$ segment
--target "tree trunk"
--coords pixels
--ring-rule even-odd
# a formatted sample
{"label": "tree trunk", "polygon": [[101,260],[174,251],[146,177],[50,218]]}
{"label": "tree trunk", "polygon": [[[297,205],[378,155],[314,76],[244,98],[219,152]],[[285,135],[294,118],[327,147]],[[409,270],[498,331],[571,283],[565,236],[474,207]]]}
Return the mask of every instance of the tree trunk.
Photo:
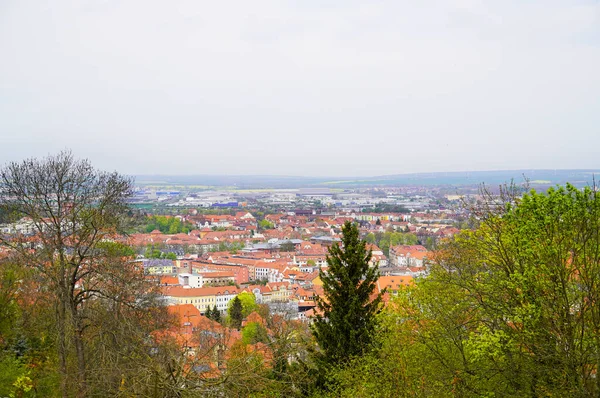
{"label": "tree trunk", "polygon": [[77,356],[78,370],[78,386],[77,396],[83,398],[87,396],[87,369],[85,360],[83,339],[80,332],[76,331],[74,335],[74,341],[76,349]]}
{"label": "tree trunk", "polygon": [[[600,353],[599,351],[596,355],[596,367],[595,372],[596,370],[595,379],[595,393],[589,395],[595,395],[596,397],[600,397],[600,375],[597,373],[600,372]],[[596,345],[596,347],[600,347],[600,339],[597,334],[595,337]]]}
{"label": "tree trunk", "polygon": [[83,335],[83,326],[77,310],[77,303],[71,303],[71,310],[73,326],[73,340],[76,352],[77,362],[78,367],[77,370],[77,397],[82,398],[87,397],[87,368],[85,358]]}
{"label": "tree trunk", "polygon": [[66,335],[65,325],[66,323],[66,304],[64,298],[64,294],[62,286],[59,293],[60,295],[59,302],[57,303],[58,349],[59,362],[61,378],[60,383],[61,393],[63,398],[68,398],[68,387],[67,358]]}

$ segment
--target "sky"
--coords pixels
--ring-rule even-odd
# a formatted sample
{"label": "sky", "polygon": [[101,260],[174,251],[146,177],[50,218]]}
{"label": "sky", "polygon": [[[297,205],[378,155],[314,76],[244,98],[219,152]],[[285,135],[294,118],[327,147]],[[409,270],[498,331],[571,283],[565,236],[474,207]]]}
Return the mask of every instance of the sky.
{"label": "sky", "polygon": [[89,158],[97,168],[131,174],[253,174],[315,176],[368,176],[420,172],[482,170],[600,168],[600,1],[556,0],[420,0],[318,0],[188,1],[180,0],[0,0],[0,164],[71,149],[77,157]]}

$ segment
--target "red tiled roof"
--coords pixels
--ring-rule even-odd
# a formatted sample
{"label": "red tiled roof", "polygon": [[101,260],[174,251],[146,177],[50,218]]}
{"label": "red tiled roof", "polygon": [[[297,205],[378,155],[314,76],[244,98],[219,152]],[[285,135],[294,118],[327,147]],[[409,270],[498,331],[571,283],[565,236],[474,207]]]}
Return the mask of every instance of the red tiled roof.
{"label": "red tiled roof", "polygon": [[167,296],[176,297],[191,297],[210,296],[215,295],[234,294],[238,294],[241,290],[234,286],[207,287],[195,288],[185,288],[181,286],[167,286],[162,288],[163,294]]}

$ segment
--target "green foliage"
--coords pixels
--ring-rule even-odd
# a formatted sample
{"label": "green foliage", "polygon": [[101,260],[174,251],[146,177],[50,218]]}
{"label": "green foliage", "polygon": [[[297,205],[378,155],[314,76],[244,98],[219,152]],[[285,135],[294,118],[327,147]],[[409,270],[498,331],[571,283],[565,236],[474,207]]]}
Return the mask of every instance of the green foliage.
{"label": "green foliage", "polygon": [[221,316],[221,312],[218,310],[216,304],[213,309],[211,319],[215,321],[220,323],[222,320]]}
{"label": "green foliage", "polygon": [[54,342],[52,338],[48,338],[52,330],[50,326],[53,320],[53,308],[44,300],[38,302],[32,301],[33,295],[29,284],[31,280],[35,279],[35,272],[5,258],[0,264],[0,397],[5,397],[53,396],[58,394],[58,374],[53,365],[55,359]]}
{"label": "green foliage", "polygon": [[480,221],[473,216],[466,218],[459,218],[455,223],[454,221],[453,226],[459,229],[469,229],[473,230],[478,228],[480,224]]}
{"label": "green foliage", "polygon": [[377,245],[382,251],[386,256],[389,256],[389,251],[390,247],[398,245],[414,245],[418,243],[418,240],[415,234],[408,233],[392,232],[389,231],[381,233],[383,232],[370,233],[366,235],[365,240],[367,243],[371,243]]}
{"label": "green foliage", "polygon": [[0,360],[0,396],[5,397],[24,397],[33,396],[32,391],[33,383],[30,377],[30,373],[23,361],[13,356],[5,355]]}
{"label": "green foliage", "polygon": [[268,343],[269,339],[267,333],[267,331],[264,326],[257,322],[250,322],[246,324],[242,330],[242,340],[244,344],[255,344],[259,342],[262,343]]}
{"label": "green foliage", "polygon": [[437,248],[438,243],[436,238],[432,237],[427,237],[423,245],[425,247],[429,250],[432,251],[436,250]]}
{"label": "green foliage", "polygon": [[55,359],[52,345],[53,339],[47,337],[53,317],[53,309],[46,301],[39,302],[31,301],[32,297],[28,282],[34,279],[35,272],[6,259],[0,262],[0,397],[52,396],[58,393],[58,373],[52,364]]}
{"label": "green foliage", "polygon": [[[329,373],[337,396],[495,396],[528,397],[535,396],[578,397],[599,396],[600,381],[596,376],[600,363],[600,312],[597,305],[600,295],[600,198],[590,187],[580,190],[568,185],[540,194],[534,191],[521,197],[503,197],[504,209],[490,209],[482,215],[480,228],[462,232],[441,246],[428,277],[417,280],[416,286],[402,291],[381,316],[378,343],[383,348]],[[377,388],[370,383],[364,373],[379,381]]]}
{"label": "green foliage", "polygon": [[477,369],[479,378],[472,381],[465,379],[466,386],[478,385],[484,372],[496,372],[496,383],[512,395],[542,395],[550,392],[554,395],[567,396],[586,396],[600,393],[599,381],[592,381],[599,363],[600,338],[596,332],[600,322],[600,314],[595,305],[600,297],[600,287],[597,283],[600,273],[600,197],[588,187],[581,191],[568,184],[565,188],[549,189],[544,195],[533,191],[509,203],[501,214],[488,214],[477,231],[464,231],[445,247],[441,265],[433,269],[431,279],[455,287],[463,302],[473,308],[467,311],[473,317],[465,341],[465,348],[472,368]]}
{"label": "green foliage", "polygon": [[166,259],[173,260],[177,260],[177,256],[176,254],[172,252],[169,252],[165,254],[164,258]]}
{"label": "green foliage", "polygon": [[0,264],[0,343],[13,335],[16,322],[19,316],[19,307],[16,299],[21,284],[20,280],[25,275],[25,271],[19,266],[8,261],[2,261]]}
{"label": "green foliage", "polygon": [[296,248],[293,242],[289,241],[287,241],[280,245],[279,250],[282,252],[295,252],[295,248]]}
{"label": "green foliage", "polygon": [[232,254],[236,254],[237,252],[245,247],[245,242],[235,241],[234,242],[230,242],[227,246],[227,250]]}
{"label": "green foliage", "polygon": [[240,330],[243,319],[243,309],[242,302],[237,295],[230,303],[228,311],[230,327]]}
{"label": "green foliage", "polygon": [[[213,307],[212,307],[209,305],[206,310],[206,311],[204,315],[209,319],[214,320],[214,312]],[[214,307],[215,311],[216,309],[216,304]],[[218,313],[218,310],[217,311]]]}
{"label": "green foliage", "polygon": [[[254,294],[250,292],[242,292],[236,296],[236,299],[240,301],[242,306],[242,318],[244,318],[254,311],[258,310],[258,306],[256,302],[256,298]],[[234,304],[235,299],[228,302],[228,310],[230,311]]]}
{"label": "green foliage", "polygon": [[164,252],[157,248],[153,245],[148,245],[144,253],[144,257],[150,259],[162,259],[177,260],[177,256],[175,253],[171,252]]}
{"label": "green foliage", "polygon": [[274,229],[274,224],[265,219],[264,219],[258,222],[258,224],[259,228],[263,230],[272,229]]}
{"label": "green foliage", "polygon": [[221,321],[221,314],[216,305],[212,308],[209,306],[206,311],[205,316],[210,319],[220,323]]}
{"label": "green foliage", "polygon": [[163,257],[163,253],[152,245],[148,245],[145,250],[144,255],[145,258],[154,259],[159,259]]}
{"label": "green foliage", "polygon": [[112,257],[134,257],[136,253],[130,246],[117,242],[106,241],[102,241],[96,245],[96,249],[104,252],[105,255]]}
{"label": "green foliage", "polygon": [[173,217],[161,216],[156,215],[148,218],[148,222],[144,228],[145,233],[149,233],[155,230],[158,230],[163,233],[166,234],[189,233],[194,227],[192,223],[182,222],[178,217]]}
{"label": "green foliage", "polygon": [[353,357],[362,355],[372,349],[373,335],[376,325],[375,315],[380,311],[381,293],[371,300],[372,294],[376,288],[375,284],[379,276],[378,271],[374,268],[370,268],[368,264],[371,258],[371,252],[366,250],[366,242],[360,240],[358,228],[354,223],[346,222],[342,229],[343,236],[342,240],[343,248],[336,244],[330,247],[327,259],[329,266],[327,274],[320,269],[319,275],[323,283],[324,297],[317,297],[317,306],[321,313],[317,315],[313,326],[313,332],[321,350],[318,358],[324,363],[330,365],[336,365],[344,363]]}
{"label": "green foliage", "polygon": [[237,241],[231,242],[225,242],[221,241],[217,247],[215,249],[214,247],[209,250],[209,252],[223,252],[228,251],[233,254],[237,253],[237,252],[245,247],[245,243]]}
{"label": "green foliage", "polygon": [[[447,349],[452,349],[453,341],[449,339],[447,345],[427,345],[421,338],[421,334],[426,334],[427,338],[437,330],[430,327],[430,323],[418,324],[426,319],[418,314],[417,309],[423,305],[421,290],[412,287],[401,290],[398,295],[382,312],[378,317],[378,328],[376,334],[378,349],[371,351],[360,357],[353,358],[349,363],[332,367],[327,374],[327,384],[330,391],[320,392],[313,396],[340,397],[447,397],[461,396],[452,382],[452,372],[445,372],[440,364],[441,356],[445,362],[454,358]],[[448,385],[440,383],[440,379],[449,379]],[[449,311],[448,318],[457,313]],[[460,345],[460,340],[454,341]]]}

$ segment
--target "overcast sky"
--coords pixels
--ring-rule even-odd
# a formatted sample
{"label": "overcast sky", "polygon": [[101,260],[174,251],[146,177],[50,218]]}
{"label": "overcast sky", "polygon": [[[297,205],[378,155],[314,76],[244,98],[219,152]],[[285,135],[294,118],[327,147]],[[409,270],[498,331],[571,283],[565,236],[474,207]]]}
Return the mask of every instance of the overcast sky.
{"label": "overcast sky", "polygon": [[286,0],[216,1],[93,0],[52,1],[0,0],[0,163],[72,149],[77,156],[90,158],[96,167],[134,174],[252,174],[354,176],[440,171],[554,168],[600,168],[600,2],[571,0],[423,1]]}

